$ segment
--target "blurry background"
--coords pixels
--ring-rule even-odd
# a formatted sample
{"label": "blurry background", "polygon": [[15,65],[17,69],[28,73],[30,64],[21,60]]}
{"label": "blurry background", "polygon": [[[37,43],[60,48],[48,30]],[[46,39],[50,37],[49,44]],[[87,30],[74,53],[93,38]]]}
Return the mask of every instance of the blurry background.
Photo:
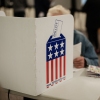
{"label": "blurry background", "polygon": [[[75,28],[82,31],[86,31],[85,25],[86,15],[86,14],[81,12],[82,6],[85,4],[86,0],[51,0],[50,5],[50,7],[60,4],[64,6],[64,7],[73,11],[74,12],[75,24]],[[4,11],[6,14],[6,16],[14,16],[14,0],[6,0],[0,0],[0,10]],[[36,13],[35,9],[36,11],[37,7],[36,8],[37,4],[35,7],[35,3],[36,1],[38,2],[39,0],[25,0],[27,1],[24,0],[25,2],[24,6],[25,4],[25,17],[32,17],[30,18],[36,17],[35,14],[36,16],[35,11]],[[45,1],[47,0],[40,0],[40,1],[44,2]],[[42,6],[42,2],[40,5],[38,5],[38,9],[41,4]],[[19,2],[17,1],[21,1],[19,0],[15,0],[15,1]],[[42,15],[41,13],[40,17]],[[18,7],[19,9],[19,6]]]}

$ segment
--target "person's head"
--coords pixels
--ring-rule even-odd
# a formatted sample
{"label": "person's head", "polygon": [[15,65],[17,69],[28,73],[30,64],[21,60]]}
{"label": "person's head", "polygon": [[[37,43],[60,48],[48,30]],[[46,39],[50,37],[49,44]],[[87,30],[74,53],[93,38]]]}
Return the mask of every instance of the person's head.
{"label": "person's head", "polygon": [[56,5],[58,6],[55,6],[49,9],[47,15],[48,16],[52,16],[63,15],[70,14],[70,10],[67,9],[60,5]]}

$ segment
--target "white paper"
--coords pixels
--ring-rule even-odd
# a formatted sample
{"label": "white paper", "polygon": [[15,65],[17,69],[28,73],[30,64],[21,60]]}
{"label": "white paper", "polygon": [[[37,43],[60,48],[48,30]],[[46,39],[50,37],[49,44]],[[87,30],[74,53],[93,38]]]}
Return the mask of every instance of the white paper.
{"label": "white paper", "polygon": [[81,53],[81,42],[73,46],[73,59],[78,58],[76,57],[80,57]]}
{"label": "white paper", "polygon": [[[81,53],[81,42],[73,46],[73,60],[78,57],[80,57]],[[81,69],[73,67],[73,72],[79,71]]]}

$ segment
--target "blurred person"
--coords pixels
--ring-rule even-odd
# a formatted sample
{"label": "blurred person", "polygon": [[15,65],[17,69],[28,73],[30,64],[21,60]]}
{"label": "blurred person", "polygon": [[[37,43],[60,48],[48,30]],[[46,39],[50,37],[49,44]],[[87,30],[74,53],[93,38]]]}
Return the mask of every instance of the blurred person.
{"label": "blurred person", "polygon": [[14,16],[17,17],[25,17],[25,10],[26,0],[13,0],[14,5],[13,3],[14,12]]}
{"label": "blurred person", "polygon": [[36,18],[39,17],[46,17],[48,10],[50,7],[51,1],[53,0],[37,0],[33,1],[35,2],[35,14]]}
{"label": "blurred person", "polygon": [[100,27],[100,0],[87,0],[87,1],[83,7],[82,10],[83,13],[84,11],[87,15],[86,20],[86,27],[88,35],[88,37],[91,42],[94,46],[97,53],[98,55],[100,53],[100,49],[98,45],[98,30]]}
{"label": "blurred person", "polygon": [[76,0],[71,0],[71,13],[74,17],[74,14],[76,10]]}
{"label": "blurred person", "polygon": [[26,0],[26,7],[29,8],[33,8],[34,6],[34,0]]}
{"label": "blurred person", "polygon": [[0,1],[0,7],[2,7],[1,0]]}
{"label": "blurred person", "polygon": [[[99,66],[98,60],[98,56],[96,54],[93,46],[87,38],[80,32],[76,30],[75,29],[73,33],[74,35],[74,44],[73,42],[74,45],[77,44],[81,42],[82,44],[81,56],[73,60],[73,63],[76,68],[83,68],[89,66],[87,65],[92,65]],[[65,15],[70,13],[71,12],[60,5],[57,5],[57,6],[50,8],[47,14],[47,16],[54,16],[61,15]]]}
{"label": "blurred person", "polygon": [[4,0],[5,4],[5,8],[13,8],[13,0]]}
{"label": "blurred person", "polygon": [[5,5],[5,0],[0,0],[0,7],[4,7]]}

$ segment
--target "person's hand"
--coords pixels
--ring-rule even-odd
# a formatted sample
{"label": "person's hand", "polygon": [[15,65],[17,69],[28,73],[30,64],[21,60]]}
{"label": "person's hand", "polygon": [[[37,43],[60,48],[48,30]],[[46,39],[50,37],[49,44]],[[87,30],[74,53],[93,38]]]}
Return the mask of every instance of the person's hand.
{"label": "person's hand", "polygon": [[84,68],[85,64],[85,60],[84,57],[80,56],[80,57],[74,59],[73,63],[74,65],[74,67],[79,68]]}

